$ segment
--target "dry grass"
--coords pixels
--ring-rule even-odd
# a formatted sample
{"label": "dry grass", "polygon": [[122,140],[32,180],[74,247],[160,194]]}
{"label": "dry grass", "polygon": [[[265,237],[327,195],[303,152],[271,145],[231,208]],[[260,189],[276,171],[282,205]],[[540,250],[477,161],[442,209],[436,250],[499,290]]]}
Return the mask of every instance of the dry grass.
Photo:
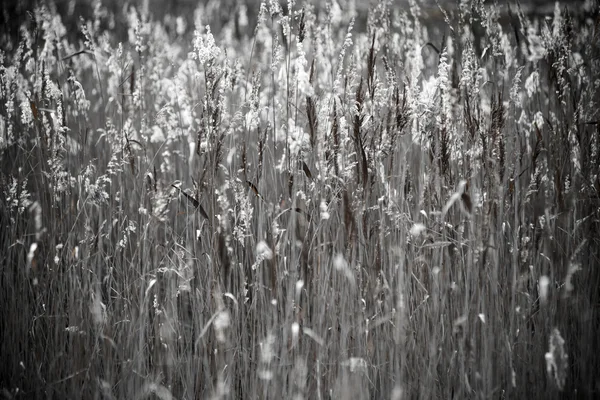
{"label": "dry grass", "polygon": [[[193,15],[173,16],[99,3],[80,20],[51,5],[37,7],[1,32],[0,73],[0,389],[2,398],[261,398],[421,398],[594,398],[600,391],[600,335],[600,115],[600,13],[595,1],[572,11],[558,5],[550,16],[527,13],[518,3],[502,11],[475,1],[459,7],[425,9],[412,1],[406,10],[383,0],[365,14],[356,12],[349,1],[329,2],[326,7],[270,2],[259,7],[209,1]],[[79,34],[64,29],[65,24],[78,26]],[[5,15],[16,11],[3,5]]]}

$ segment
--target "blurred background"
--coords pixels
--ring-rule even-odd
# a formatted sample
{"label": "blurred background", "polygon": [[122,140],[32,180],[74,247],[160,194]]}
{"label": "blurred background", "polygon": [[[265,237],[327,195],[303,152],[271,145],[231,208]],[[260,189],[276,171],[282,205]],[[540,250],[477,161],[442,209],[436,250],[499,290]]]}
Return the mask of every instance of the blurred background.
{"label": "blurred background", "polygon": [[[157,0],[132,0],[124,2],[119,0],[4,0],[1,7],[0,34],[13,37],[18,34],[19,26],[28,18],[27,13],[39,4],[45,4],[56,9],[63,18],[63,22],[73,35],[79,34],[78,26],[80,19],[91,19],[95,7],[102,6],[115,15],[123,17],[122,10],[134,5],[140,11],[147,11],[151,19],[169,20],[179,16],[185,19],[188,30],[193,31],[194,12],[200,6],[212,12],[214,18],[210,28],[217,33],[222,26],[238,15],[242,6],[246,11],[249,23],[245,29],[251,31],[255,24],[261,0],[173,0],[169,1]],[[356,13],[357,22],[356,29],[360,30],[366,21],[366,14],[370,6],[377,4],[378,0],[363,1],[359,0],[341,0],[327,1],[314,0],[305,2],[313,5],[316,10],[323,10],[331,3],[336,2],[341,9]],[[459,0],[417,0],[429,17],[431,24],[443,18],[438,5],[450,10],[459,4]],[[521,0],[519,2],[525,14],[552,14],[556,2],[543,0]],[[580,11],[586,2],[582,0],[562,0],[560,6]],[[114,27],[115,33],[125,41],[126,35],[125,21],[116,19]],[[517,2],[496,1],[502,15],[508,15],[509,5],[515,6]],[[408,8],[410,0],[389,0],[400,8]],[[0,38],[3,48],[11,41]],[[285,11],[288,1],[280,1]]]}

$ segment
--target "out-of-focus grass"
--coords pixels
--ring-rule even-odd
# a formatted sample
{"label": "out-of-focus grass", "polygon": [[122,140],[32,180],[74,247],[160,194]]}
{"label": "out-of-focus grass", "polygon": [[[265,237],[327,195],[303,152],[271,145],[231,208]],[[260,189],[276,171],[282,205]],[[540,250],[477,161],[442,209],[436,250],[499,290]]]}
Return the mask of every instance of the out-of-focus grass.
{"label": "out-of-focus grass", "polygon": [[81,15],[62,4],[34,8],[2,32],[0,58],[0,387],[4,398],[572,398],[591,398],[598,393],[599,257],[600,126],[598,112],[599,47],[598,4],[588,2],[579,11],[558,6],[550,16],[529,14],[517,4],[502,10],[475,2],[446,8],[397,7],[382,1],[364,14],[354,2],[263,4],[211,1],[184,15],[157,7],[121,7],[101,2]]}

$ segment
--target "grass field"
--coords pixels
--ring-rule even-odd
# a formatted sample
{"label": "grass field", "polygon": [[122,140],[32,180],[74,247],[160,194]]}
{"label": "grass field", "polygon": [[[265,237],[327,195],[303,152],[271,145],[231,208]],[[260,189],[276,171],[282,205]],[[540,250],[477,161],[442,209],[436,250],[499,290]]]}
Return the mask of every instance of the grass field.
{"label": "grass field", "polygon": [[200,2],[193,13],[155,3],[134,7],[107,0],[90,4],[45,2],[34,7],[2,5],[4,26],[0,33],[0,399],[535,399],[598,398],[600,392],[600,8],[596,1],[557,7],[548,15],[527,12],[516,2],[502,8],[475,0],[450,6],[421,8],[417,0],[402,8],[384,0],[363,11],[354,1],[334,0],[318,7],[309,2]]}

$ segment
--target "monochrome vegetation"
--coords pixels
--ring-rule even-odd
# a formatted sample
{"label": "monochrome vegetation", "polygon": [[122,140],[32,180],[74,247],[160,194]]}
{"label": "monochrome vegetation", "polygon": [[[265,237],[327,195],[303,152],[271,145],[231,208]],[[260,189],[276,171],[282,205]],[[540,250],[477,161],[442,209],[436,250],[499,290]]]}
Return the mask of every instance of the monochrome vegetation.
{"label": "monochrome vegetation", "polygon": [[[546,14],[516,2],[497,4],[476,0],[423,5],[418,0],[373,2],[368,10],[354,0],[237,2],[200,1],[193,12],[174,14],[142,4],[124,5],[94,0],[85,14],[47,0],[29,9],[4,5],[0,39],[0,398],[99,399],[409,399],[592,398],[600,393],[600,14],[595,0],[571,6],[556,3]],[[15,8],[21,12],[18,26],[8,26]]]}

